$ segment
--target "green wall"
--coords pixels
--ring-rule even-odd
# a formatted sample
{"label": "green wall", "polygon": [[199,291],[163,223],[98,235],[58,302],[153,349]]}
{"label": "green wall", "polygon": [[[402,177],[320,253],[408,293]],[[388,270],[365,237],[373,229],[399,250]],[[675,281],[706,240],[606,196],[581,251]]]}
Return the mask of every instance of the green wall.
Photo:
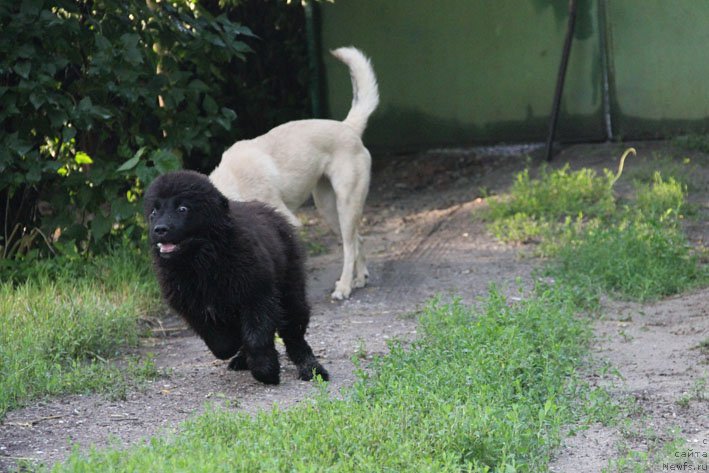
{"label": "green wall", "polygon": [[[369,146],[392,149],[499,142],[541,141],[545,140],[558,67],[566,28],[567,0],[337,0],[333,3],[320,2],[322,40],[326,85],[325,97],[331,118],[344,118],[351,101],[351,88],[345,67],[327,54],[327,50],[346,45],[355,45],[371,57],[380,83],[381,104],[371,121],[365,138]],[[576,29],[561,108],[557,138],[568,141],[607,139],[607,123],[604,119],[604,92],[601,48],[606,44],[609,55],[609,103],[614,133],[627,137],[655,135],[669,131],[706,125],[709,114],[709,49],[709,2],[693,0],[605,0],[579,0]]]}
{"label": "green wall", "polygon": [[617,134],[623,137],[661,137],[688,131],[709,132],[709,2],[702,0],[616,0],[608,2],[607,13],[609,51],[611,59],[611,74],[614,83],[613,94],[613,119]]}

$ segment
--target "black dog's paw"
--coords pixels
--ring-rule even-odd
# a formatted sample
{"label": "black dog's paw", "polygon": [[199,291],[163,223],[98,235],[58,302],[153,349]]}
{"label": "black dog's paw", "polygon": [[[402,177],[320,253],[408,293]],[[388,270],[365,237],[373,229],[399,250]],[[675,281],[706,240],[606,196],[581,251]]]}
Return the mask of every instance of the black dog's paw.
{"label": "black dog's paw", "polygon": [[254,378],[262,383],[275,385],[280,383],[280,364],[278,358],[278,354],[274,347],[253,353],[248,351],[246,355],[248,368],[251,372]]}
{"label": "black dog's paw", "polygon": [[251,369],[251,373],[255,379],[265,384],[276,385],[280,383],[280,371],[278,368],[274,370],[256,369]]}
{"label": "black dog's paw", "polygon": [[329,374],[327,370],[321,365],[316,362],[314,364],[310,364],[299,367],[298,378],[305,381],[309,381],[313,379],[315,375],[319,375],[325,381],[329,381]]}
{"label": "black dog's paw", "polygon": [[237,371],[246,370],[249,368],[247,363],[246,356],[241,352],[240,352],[229,362],[228,369]]}

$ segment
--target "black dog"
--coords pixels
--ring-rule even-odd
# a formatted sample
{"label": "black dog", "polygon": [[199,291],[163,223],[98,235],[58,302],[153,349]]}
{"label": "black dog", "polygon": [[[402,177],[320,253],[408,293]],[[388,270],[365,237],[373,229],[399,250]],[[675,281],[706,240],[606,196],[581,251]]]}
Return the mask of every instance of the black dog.
{"label": "black dog", "polygon": [[230,201],[213,186],[206,176],[190,171],[179,171],[159,176],[149,187],[145,195],[144,205],[155,268],[162,293],[168,304],[185,319],[218,359],[233,358],[228,366],[233,370],[248,369],[258,381],[278,385],[280,368],[273,335],[278,332],[285,345],[287,354],[297,367],[300,379],[311,380],[314,374],[328,380],[328,373],[316,359],[304,337],[310,316],[310,309],[306,299],[303,255],[291,225],[271,208],[261,203]]}

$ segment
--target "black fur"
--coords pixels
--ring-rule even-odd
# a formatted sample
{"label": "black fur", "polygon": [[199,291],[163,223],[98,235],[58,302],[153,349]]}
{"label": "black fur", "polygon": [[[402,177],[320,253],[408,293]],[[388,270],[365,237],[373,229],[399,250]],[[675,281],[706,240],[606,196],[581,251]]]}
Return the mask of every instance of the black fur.
{"label": "black fur", "polygon": [[163,296],[169,305],[186,320],[218,359],[231,359],[230,369],[248,369],[258,381],[278,385],[280,368],[274,338],[276,331],[284,341],[287,354],[297,367],[299,379],[310,380],[314,373],[327,380],[329,375],[316,359],[304,336],[309,322],[310,310],[306,297],[303,255],[291,225],[271,208],[258,202],[233,202],[224,197],[204,175],[190,171],[179,171],[160,176],[147,189],[144,202],[145,216],[149,223],[149,236],[154,265]]}

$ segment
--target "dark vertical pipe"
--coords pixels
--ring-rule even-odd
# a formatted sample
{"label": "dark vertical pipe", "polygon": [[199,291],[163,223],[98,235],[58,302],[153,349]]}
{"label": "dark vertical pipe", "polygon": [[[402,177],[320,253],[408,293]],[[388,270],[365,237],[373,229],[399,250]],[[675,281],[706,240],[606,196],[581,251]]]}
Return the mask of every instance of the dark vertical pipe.
{"label": "dark vertical pipe", "polygon": [[607,141],[614,139],[612,116],[611,93],[611,87],[610,83],[611,79],[610,62],[610,45],[609,36],[610,34],[607,16],[607,0],[599,0],[599,34],[602,71],[603,114]]}
{"label": "dark vertical pipe", "polygon": [[546,160],[551,162],[553,142],[555,135],[564,83],[568,61],[570,54],[575,25],[576,15],[576,0],[569,0],[568,9],[569,15],[565,40],[560,64],[557,79],[555,92],[550,121],[549,128],[549,132],[546,145]]}
{"label": "dark vertical pipe", "polygon": [[319,34],[319,22],[318,13],[316,2],[310,1],[305,4],[305,22],[307,49],[309,78],[309,91],[311,106],[311,113],[313,118],[320,118],[323,116],[322,95],[322,85],[321,81],[322,77],[321,56],[320,57],[321,49]]}

